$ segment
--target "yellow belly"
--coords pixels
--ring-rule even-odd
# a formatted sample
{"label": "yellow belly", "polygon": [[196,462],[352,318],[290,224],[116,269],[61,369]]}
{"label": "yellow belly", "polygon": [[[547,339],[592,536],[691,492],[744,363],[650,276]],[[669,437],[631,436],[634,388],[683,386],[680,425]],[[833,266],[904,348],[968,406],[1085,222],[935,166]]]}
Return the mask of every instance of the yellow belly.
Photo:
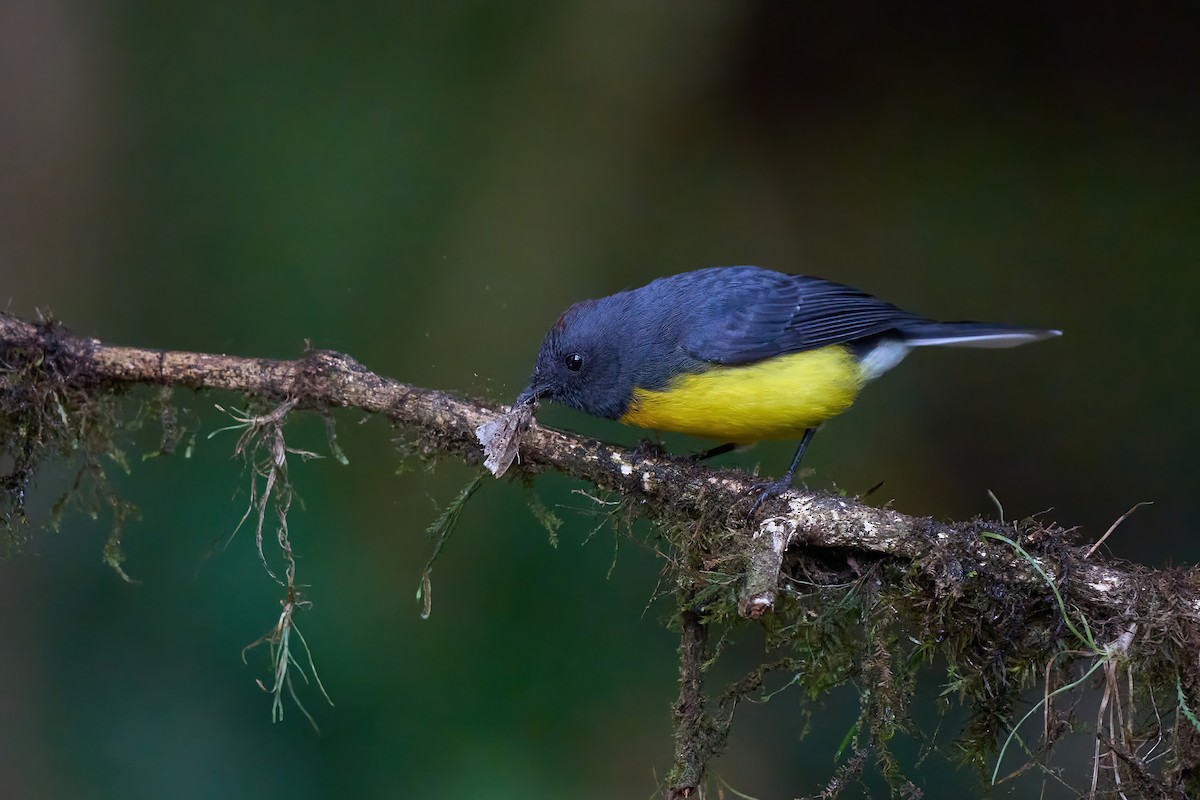
{"label": "yellow belly", "polygon": [[635,388],[629,409],[619,421],[654,430],[681,432],[730,442],[747,443],[763,440],[800,438],[804,431],[848,409],[863,384],[857,361],[847,349],[837,345],[810,351],[774,357],[752,365],[715,367],[702,373],[679,376],[661,391]]}

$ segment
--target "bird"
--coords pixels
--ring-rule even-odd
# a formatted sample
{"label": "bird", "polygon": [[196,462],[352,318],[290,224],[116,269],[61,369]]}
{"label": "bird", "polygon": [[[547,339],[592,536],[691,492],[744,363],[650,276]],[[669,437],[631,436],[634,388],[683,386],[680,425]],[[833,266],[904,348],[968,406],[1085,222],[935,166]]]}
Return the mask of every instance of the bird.
{"label": "bird", "polygon": [[550,400],[588,414],[656,431],[675,431],[724,442],[699,455],[703,459],[763,440],[800,440],[789,468],[780,478],[755,484],[761,492],[748,511],[751,517],[765,500],[791,487],[795,473],[818,427],[848,409],[865,386],[899,364],[915,348],[935,346],[1007,348],[1060,336],[1060,330],[971,321],[941,322],[908,312],[858,289],[829,280],[750,266],[708,267],[657,279],[643,286],[575,304],[562,313],[544,337],[528,386],[520,394],[513,409]]}

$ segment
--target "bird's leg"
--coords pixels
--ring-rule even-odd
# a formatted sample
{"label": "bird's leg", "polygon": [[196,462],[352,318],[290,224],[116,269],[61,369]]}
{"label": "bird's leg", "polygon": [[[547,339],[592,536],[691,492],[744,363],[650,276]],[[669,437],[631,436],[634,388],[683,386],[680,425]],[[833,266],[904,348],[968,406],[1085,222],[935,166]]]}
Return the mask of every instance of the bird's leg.
{"label": "bird's leg", "polygon": [[737,448],[737,443],[730,442],[712,447],[706,450],[691,455],[690,458],[693,462],[698,462],[702,461],[731,452]]}
{"label": "bird's leg", "polygon": [[755,488],[763,490],[751,507],[748,516],[752,517],[764,501],[790,488],[797,468],[815,432],[816,428],[809,428],[805,432],[800,442],[790,466],[784,475],[780,479],[755,484]]}

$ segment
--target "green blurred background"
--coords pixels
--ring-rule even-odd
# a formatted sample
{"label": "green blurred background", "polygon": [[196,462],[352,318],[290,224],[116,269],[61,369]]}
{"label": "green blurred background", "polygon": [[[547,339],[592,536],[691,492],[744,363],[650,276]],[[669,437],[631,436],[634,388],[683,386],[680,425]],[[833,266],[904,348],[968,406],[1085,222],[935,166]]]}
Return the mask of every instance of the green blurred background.
{"label": "green blurred background", "polygon": [[[1137,501],[1152,500],[1110,539],[1115,554],[1152,565],[1195,562],[1195,315],[1200,255],[1200,27],[1191,2],[1134,11],[1092,4],[1060,5],[690,3],[180,3],[0,2],[0,301],[22,316],[47,308],[74,330],[112,342],[274,357],[296,357],[307,338],[402,380],[505,402],[521,388],[545,328],[567,304],[698,266],[749,263],[843,280],[928,315],[1060,326],[1064,339],[1016,351],[919,352],[822,433],[807,458],[810,485],[859,492],[884,480],[874,499],[910,513],[949,519],[991,513],[990,488],[1012,518],[1041,511],[1093,538]],[[207,797],[649,798],[671,762],[669,706],[675,694],[674,637],[661,626],[670,604],[649,605],[661,563],[648,550],[600,529],[594,506],[561,476],[539,479],[536,494],[566,520],[553,549],[518,484],[487,482],[435,569],[433,618],[421,622],[413,596],[429,545],[422,530],[473,473],[457,462],[400,475],[385,423],[339,417],[348,468],[328,459],[292,467],[304,505],[291,516],[300,578],[316,606],[299,618],[336,708],[304,694],[322,729],[317,737],[294,709],[276,726],[255,678],[268,678],[265,653],[238,654],[275,622],[278,594],[244,532],[221,550],[246,501],[232,433],[201,442],[195,457],[139,462],[117,485],[145,514],[125,532],[129,586],[99,562],[109,522],[78,515],[0,569],[0,790],[6,797]],[[807,738],[799,738],[805,705],[793,693],[745,710],[718,772],[740,790],[766,799],[818,791],[856,711],[848,690],[815,704]],[[960,797],[972,779],[935,755],[910,772],[931,798]],[[548,408],[544,421],[632,444],[639,432]],[[791,450],[763,445],[733,461],[779,473]],[[208,432],[224,424],[210,397],[179,396]],[[312,421],[289,428],[293,444],[324,450],[322,428]],[[751,664],[761,646],[748,631],[733,666]],[[37,501],[53,499],[64,473],[43,473]],[[1083,736],[1063,754],[1087,760],[1093,745]],[[148,434],[129,445],[134,461],[157,442]],[[948,745],[960,720],[952,714],[938,736]],[[1037,791],[1034,776],[1000,795]]]}

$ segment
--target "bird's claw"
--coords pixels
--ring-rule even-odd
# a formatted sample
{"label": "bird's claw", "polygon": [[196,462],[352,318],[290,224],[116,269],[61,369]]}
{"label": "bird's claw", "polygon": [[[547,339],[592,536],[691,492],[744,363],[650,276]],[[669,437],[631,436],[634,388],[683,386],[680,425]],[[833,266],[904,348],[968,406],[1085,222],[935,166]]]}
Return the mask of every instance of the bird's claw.
{"label": "bird's claw", "polygon": [[752,491],[760,491],[759,495],[750,508],[747,517],[753,517],[759,508],[765,501],[782,493],[792,488],[792,476],[769,481],[757,481],[752,484]]}

